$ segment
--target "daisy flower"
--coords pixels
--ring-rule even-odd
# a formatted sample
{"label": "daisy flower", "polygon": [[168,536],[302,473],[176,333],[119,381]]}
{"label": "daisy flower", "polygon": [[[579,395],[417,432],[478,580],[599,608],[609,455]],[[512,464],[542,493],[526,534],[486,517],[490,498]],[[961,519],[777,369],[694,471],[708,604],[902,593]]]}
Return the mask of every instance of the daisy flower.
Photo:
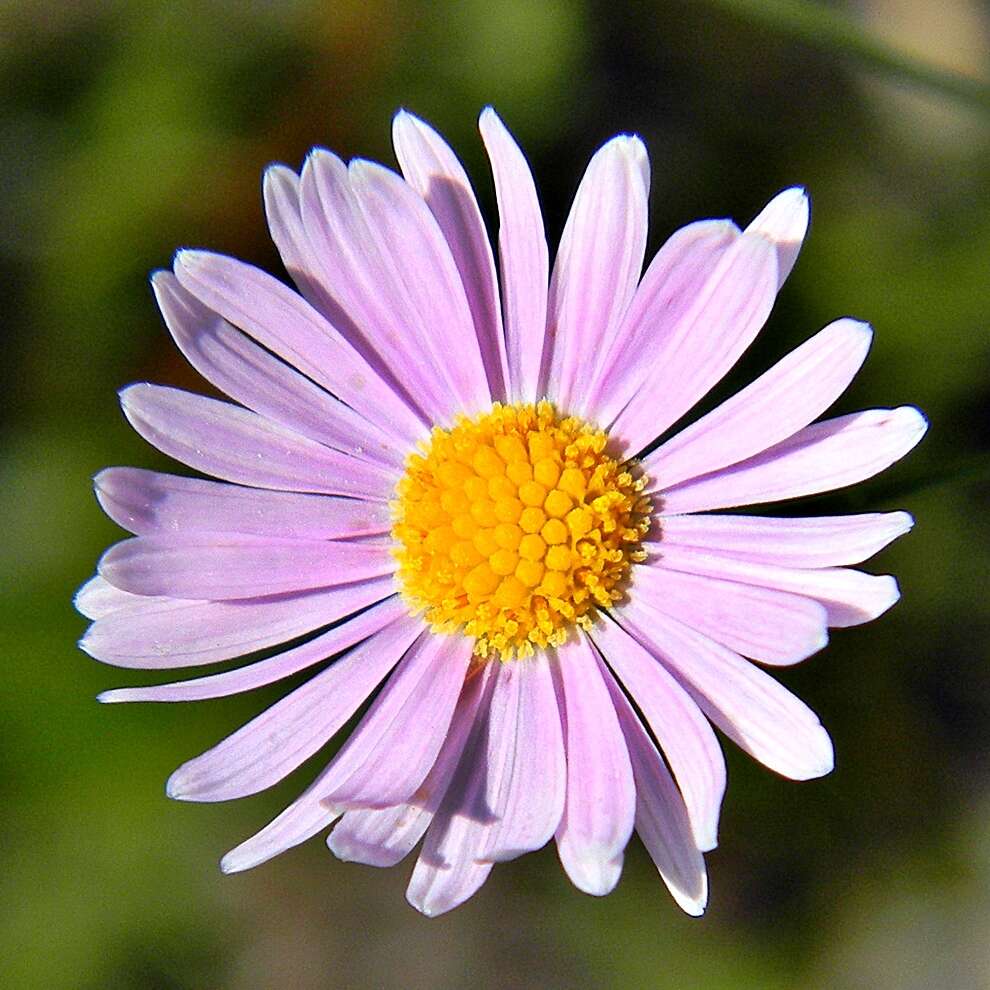
{"label": "daisy flower", "polygon": [[186,359],[232,403],[146,382],[122,390],[123,413],[145,440],[206,478],[119,467],[98,474],[95,491],[106,513],[134,536],[108,549],[76,603],[93,622],[80,644],[95,659],[124,668],[161,669],[207,665],[260,653],[244,666],[166,684],[110,690],[100,700],[177,702],[233,695],[322,665],[309,680],[169,778],[167,794],[186,801],[222,801],[263,791],[302,765],[363,710],[360,722],[302,796],[221,860],[226,873],[253,867],[335,824],[327,843],[338,858],[380,866],[396,864],[422,840],[407,899],[427,916],[443,913],[472,896],[496,864],[555,840],[564,870],[580,890],[603,896],[619,881],[625,847],[635,829],[680,907],[700,915],[708,897],[703,852],[715,846],[726,768],[713,725],[768,768],[795,780],[829,773],[833,746],[815,714],[762,669],[801,661],[826,645],[828,627],[857,625],[881,615],[899,598],[895,579],[850,569],[912,527],[906,512],[796,518],[722,512],[837,489],[879,473],[916,445],[927,425],[916,408],[876,409],[814,422],[845,389],[866,357],[872,331],[851,318],[832,323],[717,408],[652,447],[727,373],[763,325],[805,235],[809,208],[803,189],[784,190],[742,231],[731,220],[701,220],[674,233],[642,273],[647,236],[648,156],[637,136],[619,135],[595,153],[578,188],[552,270],[536,189],[524,156],[497,115],[486,108],[479,125],[493,174],[499,216],[498,267],[467,174],[443,139],[420,119],[400,111],[392,129],[400,171],[314,149],[299,174],[277,164],[266,172],[263,191],[271,234],[298,292],[253,266],[216,254],[185,249],[151,279],[166,325]]}

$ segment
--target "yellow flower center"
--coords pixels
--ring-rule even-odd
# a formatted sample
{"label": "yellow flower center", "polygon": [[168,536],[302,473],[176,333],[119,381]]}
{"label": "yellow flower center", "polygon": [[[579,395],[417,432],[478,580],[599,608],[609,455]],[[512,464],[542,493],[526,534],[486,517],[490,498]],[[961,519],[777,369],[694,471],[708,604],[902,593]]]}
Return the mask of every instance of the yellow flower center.
{"label": "yellow flower center", "polygon": [[606,454],[607,435],[574,417],[559,418],[549,401],[534,405],[495,406],[489,413],[473,419],[461,418],[451,430],[436,428],[419,453],[410,456],[393,505],[398,574],[405,599],[438,632],[462,631],[476,639],[475,654],[504,660],[531,655],[535,648],[563,644],[573,624],[589,628],[598,608],[620,601],[633,563],[644,558],[640,543],[649,526],[650,504],[632,464]]}

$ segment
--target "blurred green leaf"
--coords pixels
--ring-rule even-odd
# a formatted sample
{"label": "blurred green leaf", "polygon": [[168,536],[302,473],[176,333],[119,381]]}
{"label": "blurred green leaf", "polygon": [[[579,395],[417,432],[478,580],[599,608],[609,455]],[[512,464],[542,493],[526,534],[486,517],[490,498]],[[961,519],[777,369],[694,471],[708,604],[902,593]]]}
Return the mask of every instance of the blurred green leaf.
{"label": "blurred green leaf", "polygon": [[708,4],[825,52],[839,55],[873,71],[956,100],[990,116],[990,83],[942,68],[898,50],[871,35],[853,19],[833,7],[806,0],[705,0]]}

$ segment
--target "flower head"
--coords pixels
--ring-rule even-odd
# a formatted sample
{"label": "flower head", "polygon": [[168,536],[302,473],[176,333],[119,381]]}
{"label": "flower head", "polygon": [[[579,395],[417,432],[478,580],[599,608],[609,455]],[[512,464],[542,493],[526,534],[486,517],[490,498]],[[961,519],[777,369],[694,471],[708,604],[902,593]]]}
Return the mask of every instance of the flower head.
{"label": "flower head", "polygon": [[498,271],[469,179],[440,135],[407,112],[395,117],[394,141],[402,173],[316,149],[299,174],[274,165],[264,179],[271,234],[300,293],[246,263],[204,252],[184,251],[152,283],[167,326],[189,362],[233,403],[142,383],[121,392],[125,415],[146,440],[208,479],[112,467],[95,479],[101,505],[133,537],[109,549],[76,601],[93,623],[80,645],[101,662],[151,670],[212,664],[263,650],[269,655],[240,667],[163,685],[111,690],[103,701],[182,701],[231,695],[324,665],[282,700],[171,776],[167,793],[182,800],[215,801],[253,794],[279,781],[327,743],[372,695],[366,715],[311,786],[277,818],[222,859],[227,872],[255,866],[336,823],[327,843],[340,858],[382,866],[397,863],[422,840],[407,896],[427,915],[447,911],[477,891],[494,864],[556,840],[562,864],[580,890],[605,895],[618,881],[625,846],[635,828],[680,906],[698,915],[708,899],[703,853],[715,845],[726,769],[712,723],[770,769],[799,780],[831,770],[832,742],[814,714],[757,665],[793,665],[825,646],[828,627],[860,624],[885,612],[899,597],[895,580],[850,569],[911,528],[905,512],[781,519],[716,511],[833,490],[876,474],[912,449],[926,428],[916,409],[872,410],[813,423],[845,389],[866,357],[872,332],[854,319],[836,320],[730,399],[651,449],[727,373],[763,325],[804,237],[809,211],[802,189],[781,192],[744,231],[724,219],[694,223],[672,235],[644,272],[649,162],[638,137],[618,136],[595,154],[577,192],[552,271],[535,186],[521,151],[490,108],[480,118],[499,208]]}

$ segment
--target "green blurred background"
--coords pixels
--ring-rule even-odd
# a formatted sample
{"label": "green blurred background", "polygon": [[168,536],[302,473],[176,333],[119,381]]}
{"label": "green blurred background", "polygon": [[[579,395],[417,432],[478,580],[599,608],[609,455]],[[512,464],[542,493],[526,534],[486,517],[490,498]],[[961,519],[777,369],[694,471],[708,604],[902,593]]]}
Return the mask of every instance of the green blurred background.
{"label": "green blurred background", "polygon": [[[4,858],[0,884],[0,981],[5,987],[88,988],[452,987],[965,988],[990,986],[990,712],[987,481],[990,334],[990,112],[985,87],[915,85],[868,37],[936,66],[985,79],[990,63],[990,8],[973,0],[865,0],[832,6],[738,0],[628,4],[572,0],[177,3],[23,0],[0,5],[0,281],[3,291],[0,619],[0,773]],[[104,464],[163,465],[124,425],[114,390],[137,378],[201,387],[169,342],[154,307],[146,276],[185,244],[228,252],[282,273],[261,213],[259,173],[273,159],[297,165],[313,143],[391,163],[390,114],[404,105],[438,125],[462,156],[491,218],[493,194],[475,123],[484,103],[493,103],[529,153],[554,241],[589,153],[616,131],[639,132],[653,161],[651,252],[673,228],[698,217],[731,216],[744,223],[782,186],[804,183],[813,197],[811,238],[764,334],[727,383],[736,386],[838,315],[870,319],[878,331],[870,361],[839,409],[915,402],[931,416],[932,432],[910,460],[861,488],[798,507],[817,512],[907,507],[918,527],[869,566],[899,574],[904,600],[875,626],[838,632],[827,651],[781,677],[819,712],[836,741],[837,771],[821,782],[787,783],[729,750],[730,780],[718,850],[710,854],[711,908],[700,922],[681,917],[635,841],[618,891],[599,901],[571,889],[550,848],[498,869],[480,895],[450,915],[426,921],[404,903],[408,864],[386,872],[336,862],[318,839],[244,876],[221,877],[217,857],[266,821],[309,781],[312,762],[275,790],[229,806],[186,806],[166,801],[162,783],[172,768],[222,737],[285,690],[188,706],[99,707],[99,689],[141,681],[141,674],[101,667],[74,648],[85,622],[71,610],[71,594],[118,531],[98,512],[89,479]]]}

